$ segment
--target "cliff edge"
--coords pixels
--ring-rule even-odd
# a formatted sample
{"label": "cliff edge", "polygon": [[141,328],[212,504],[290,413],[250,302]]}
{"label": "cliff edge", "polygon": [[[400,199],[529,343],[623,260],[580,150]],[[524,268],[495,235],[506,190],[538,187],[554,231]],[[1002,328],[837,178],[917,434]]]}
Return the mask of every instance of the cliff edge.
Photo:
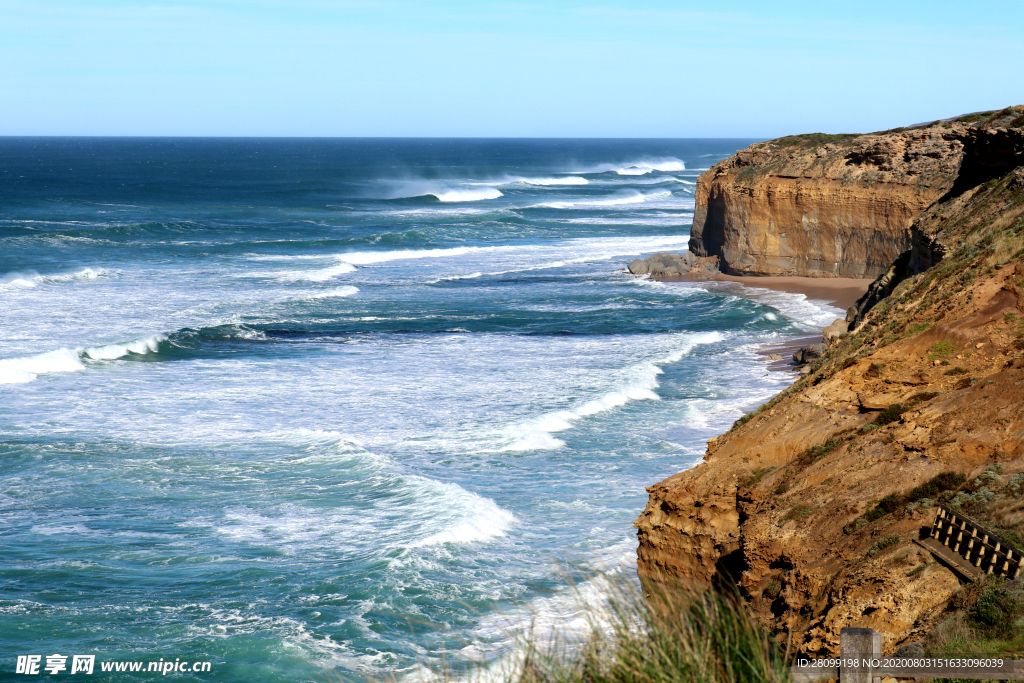
{"label": "cliff edge", "polygon": [[[986,114],[982,119],[852,140],[822,154],[801,147],[793,156],[775,141],[756,154],[752,148],[706,172],[701,181],[704,214],[695,241],[723,237],[722,261],[762,272],[778,268],[846,275],[881,273],[860,304],[852,331],[836,340],[795,384],[709,443],[703,464],[649,487],[649,502],[638,520],[638,574],[647,581],[708,583],[720,577],[735,581],[754,609],[808,655],[837,654],[840,627],[859,626],[883,632],[886,653],[935,626],[960,582],[914,541],[939,502],[962,507],[1017,544],[1024,544],[1024,268],[1024,106]],[[892,160],[898,148],[900,162],[858,161],[868,149],[886,149],[877,159]],[[840,172],[852,164],[857,177],[845,183]],[[808,230],[808,215],[815,215],[816,232]]]}
{"label": "cliff edge", "polygon": [[911,224],[924,208],[951,191],[960,176],[963,157],[984,142],[990,131],[1009,126],[1020,113],[1010,108],[1005,116],[990,119],[988,111],[982,120],[968,116],[913,128],[861,135],[795,135],[755,144],[714,165],[699,178],[695,198],[696,206],[688,249],[699,257],[719,256],[722,272],[734,275],[791,275],[821,277],[873,278],[881,275],[900,254],[911,247]]}

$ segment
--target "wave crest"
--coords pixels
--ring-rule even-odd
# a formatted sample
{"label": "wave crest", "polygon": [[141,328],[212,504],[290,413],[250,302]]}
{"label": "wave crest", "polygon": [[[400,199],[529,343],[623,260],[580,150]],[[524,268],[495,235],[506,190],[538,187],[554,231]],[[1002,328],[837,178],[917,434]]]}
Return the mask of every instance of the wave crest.
{"label": "wave crest", "polygon": [[38,375],[60,372],[72,372],[81,370],[85,367],[82,363],[77,352],[69,349],[60,349],[32,356],[0,360],[0,384],[14,384],[27,383],[36,379]]}
{"label": "wave crest", "polygon": [[96,347],[86,348],[79,353],[92,360],[114,360],[131,355],[140,355],[158,352],[160,343],[168,339],[163,335],[154,335],[147,338],[130,342],[118,344],[113,344]]}
{"label": "wave crest", "polygon": [[669,191],[658,191],[660,192],[644,193],[636,192],[632,194],[614,197],[609,199],[568,202],[547,202],[531,206],[526,208],[541,208],[568,209],[592,207],[605,207],[629,205],[670,198],[673,194]]}
{"label": "wave crest", "polygon": [[521,183],[536,186],[582,185],[590,184],[588,179],[576,175],[569,175],[562,177],[521,178],[508,181],[511,183]]}
{"label": "wave crest", "polygon": [[644,158],[619,164],[606,163],[597,165],[574,173],[581,174],[597,174],[613,172],[619,175],[635,176],[649,174],[656,171],[661,172],[677,172],[686,170],[684,162],[674,157],[664,158]]}
{"label": "wave crest", "polygon": [[479,201],[501,198],[504,194],[495,188],[483,188],[476,190],[453,190],[433,192],[426,193],[426,196],[435,196],[440,202],[447,203]]}
{"label": "wave crest", "polygon": [[622,406],[632,401],[649,400],[661,400],[654,390],[659,387],[658,376],[664,373],[660,366],[677,362],[690,353],[698,345],[715,343],[724,340],[724,336],[718,332],[696,334],[685,334],[683,343],[665,357],[632,367],[631,380],[627,385],[590,400],[571,410],[566,410],[545,414],[533,420],[506,430],[515,440],[500,450],[505,451],[552,450],[565,446],[564,441],[551,435],[572,428],[578,420]]}
{"label": "wave crest", "polygon": [[33,271],[23,272],[13,272],[0,277],[0,290],[7,289],[26,289],[35,287],[41,284],[56,284],[81,280],[93,280],[106,275],[107,271],[103,268],[95,269],[87,267],[71,273],[52,275],[41,275]]}
{"label": "wave crest", "polygon": [[155,335],[147,338],[130,342],[86,348],[69,349],[65,348],[34,355],[0,360],[0,384],[18,384],[31,382],[41,375],[65,372],[76,372],[86,369],[85,360],[113,360],[133,355],[139,355],[157,352],[161,343],[168,339],[163,335]]}

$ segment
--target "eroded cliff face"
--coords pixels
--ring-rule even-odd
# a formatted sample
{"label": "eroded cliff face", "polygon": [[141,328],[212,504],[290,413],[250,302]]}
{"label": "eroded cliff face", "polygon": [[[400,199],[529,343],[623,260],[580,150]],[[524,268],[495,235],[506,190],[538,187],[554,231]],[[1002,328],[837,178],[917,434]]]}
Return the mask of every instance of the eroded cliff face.
{"label": "eroded cliff face", "polygon": [[959,176],[965,146],[976,145],[991,130],[1010,125],[1020,113],[1011,108],[1003,119],[969,123],[954,121],[911,129],[864,135],[813,135],[793,136],[755,144],[710,168],[698,180],[695,212],[689,247],[698,257],[719,256],[723,272],[738,275],[793,275],[823,277],[878,277],[911,245],[911,224],[923,209],[950,191]]}
{"label": "eroded cliff face", "polygon": [[[814,362],[811,373],[723,435],[709,442],[704,463],[648,488],[650,501],[638,520],[638,573],[647,581],[708,583],[717,576],[730,576],[767,621],[792,636],[795,648],[812,655],[837,654],[839,629],[850,625],[881,630],[886,652],[933,627],[959,583],[955,576],[912,543],[935,512],[910,505],[867,521],[863,515],[889,494],[900,496],[945,471],[976,477],[997,462],[1008,476],[1024,470],[1024,228],[1024,165],[1007,173],[1007,167],[1024,163],[1024,133],[1003,127],[998,133],[981,132],[986,141],[1001,136],[1000,149],[1017,150],[975,178],[1004,173],[971,188],[951,190],[958,176],[943,182],[947,196],[914,220],[901,272],[880,302],[864,314],[862,323]],[[986,153],[967,133],[965,148]],[[913,262],[922,270],[916,274],[906,265]]]}

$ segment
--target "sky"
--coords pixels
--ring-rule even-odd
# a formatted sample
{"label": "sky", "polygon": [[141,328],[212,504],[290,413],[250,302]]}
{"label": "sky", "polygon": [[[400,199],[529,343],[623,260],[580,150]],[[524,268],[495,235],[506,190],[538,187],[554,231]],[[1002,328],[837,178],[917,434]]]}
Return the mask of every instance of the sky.
{"label": "sky", "polygon": [[303,0],[82,0],[0,0],[0,135],[337,136],[542,137],[770,137],[803,132],[865,132],[1024,103],[1024,0],[981,3],[903,0],[846,2],[623,1]]}

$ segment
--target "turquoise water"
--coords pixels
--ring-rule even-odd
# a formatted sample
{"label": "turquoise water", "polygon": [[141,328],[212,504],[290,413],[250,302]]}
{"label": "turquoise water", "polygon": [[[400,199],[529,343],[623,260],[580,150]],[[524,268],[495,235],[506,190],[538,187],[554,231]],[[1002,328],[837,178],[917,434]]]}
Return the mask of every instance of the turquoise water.
{"label": "turquoise water", "polygon": [[[94,654],[98,661],[172,659],[211,662],[211,672],[172,674],[184,680],[229,681],[416,680],[443,662],[459,670],[467,660],[502,661],[521,627],[574,626],[576,607],[565,582],[589,580],[580,559],[625,576],[635,571],[635,519],[647,499],[644,487],[700,461],[704,442],[789,382],[785,373],[768,373],[757,345],[826,325],[840,312],[818,301],[725,283],[660,284],[628,276],[620,269],[635,256],[686,249],[698,173],[749,140],[625,140],[621,141],[24,139],[0,139],[0,530],[0,668],[14,678],[17,655]],[[147,674],[103,674],[97,665],[95,680],[138,680]]]}

